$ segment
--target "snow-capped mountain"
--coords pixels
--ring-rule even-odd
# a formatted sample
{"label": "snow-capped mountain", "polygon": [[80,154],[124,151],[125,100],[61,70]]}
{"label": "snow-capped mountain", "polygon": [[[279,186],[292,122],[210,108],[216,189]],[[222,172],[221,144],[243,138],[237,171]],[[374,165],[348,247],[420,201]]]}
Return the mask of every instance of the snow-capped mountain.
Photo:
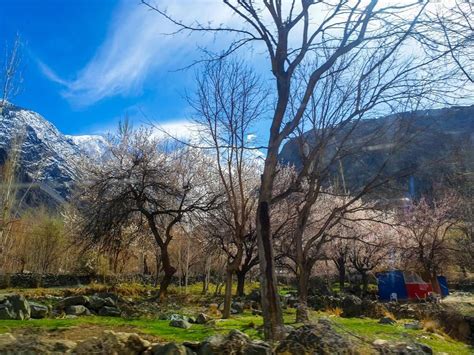
{"label": "snow-capped mountain", "polygon": [[107,141],[103,136],[99,135],[79,135],[75,136],[71,135],[66,135],[66,137],[82,150],[82,152],[91,158],[101,158],[104,154],[106,150],[107,146]]}
{"label": "snow-capped mountain", "polygon": [[7,103],[0,110],[0,166],[11,153],[12,147],[20,147],[21,151],[19,169],[20,186],[28,186],[27,190],[32,190],[32,195],[40,195],[39,200],[52,199],[57,203],[67,200],[70,196],[75,182],[80,176],[80,162],[91,157],[96,157],[104,146],[105,142],[102,137],[90,136],[82,137],[67,136],[63,134],[51,123],[39,114]]}

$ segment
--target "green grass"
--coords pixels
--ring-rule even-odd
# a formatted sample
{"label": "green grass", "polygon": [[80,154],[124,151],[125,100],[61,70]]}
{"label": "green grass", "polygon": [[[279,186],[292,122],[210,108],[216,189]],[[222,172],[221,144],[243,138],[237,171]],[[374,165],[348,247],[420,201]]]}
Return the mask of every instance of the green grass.
{"label": "green grass", "polygon": [[474,354],[474,349],[463,343],[452,339],[445,335],[439,335],[420,330],[405,329],[403,325],[403,321],[399,321],[396,325],[379,325],[377,320],[371,319],[345,318],[333,317],[332,319],[337,329],[340,333],[353,334],[363,338],[366,342],[370,343],[377,339],[381,339],[402,342],[408,342],[413,341],[425,344],[431,347],[435,353],[444,352],[450,354]]}
{"label": "green grass", "polygon": [[[195,324],[188,330],[168,326],[170,321],[162,320],[138,319],[127,320],[122,318],[100,317],[93,316],[74,319],[47,319],[23,321],[0,320],[0,333],[10,332],[20,328],[36,328],[54,332],[68,328],[94,325],[106,329],[118,329],[125,326],[132,329],[126,331],[133,331],[154,336],[163,341],[174,341],[178,342],[191,341],[201,341],[214,334],[225,334],[234,329],[241,330],[253,338],[260,339],[261,335],[259,328],[262,324],[262,318],[249,313],[245,313],[227,320],[217,320],[214,325],[199,325]],[[474,349],[461,342],[451,339],[447,336],[441,336],[420,330],[408,330],[403,328],[403,321],[395,325],[379,325],[376,320],[368,319],[329,317],[335,325],[335,329],[342,334],[347,335],[359,343],[371,344],[375,339],[382,339],[403,342],[420,342],[432,347],[435,353],[444,352],[450,354],[472,354]],[[297,326],[294,322],[294,310],[287,310],[284,314],[285,323]],[[314,312],[311,319],[315,320],[319,317],[328,315],[322,312]]]}

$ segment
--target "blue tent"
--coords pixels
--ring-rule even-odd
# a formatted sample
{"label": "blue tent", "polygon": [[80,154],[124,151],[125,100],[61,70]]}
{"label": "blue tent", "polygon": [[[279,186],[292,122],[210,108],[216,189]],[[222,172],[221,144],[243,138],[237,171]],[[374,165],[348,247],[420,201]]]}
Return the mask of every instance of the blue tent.
{"label": "blue tent", "polygon": [[389,301],[392,293],[396,293],[398,299],[408,299],[407,289],[406,289],[404,277],[403,272],[396,270],[377,274],[377,278],[379,299],[383,301]]}
{"label": "blue tent", "polygon": [[[410,273],[406,274],[399,270],[377,273],[378,293],[380,301],[390,301],[392,294],[396,294],[397,300],[402,300],[422,298],[426,295],[428,291],[431,291],[431,284],[425,282],[415,273]],[[437,277],[441,292],[441,296],[445,297],[449,295],[449,292],[446,277],[442,276]],[[421,290],[421,286],[426,286]]]}

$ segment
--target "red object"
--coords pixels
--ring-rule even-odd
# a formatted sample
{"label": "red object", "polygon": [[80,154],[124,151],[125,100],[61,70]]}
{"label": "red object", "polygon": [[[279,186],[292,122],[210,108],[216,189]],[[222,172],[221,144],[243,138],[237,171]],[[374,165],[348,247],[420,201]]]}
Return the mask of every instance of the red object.
{"label": "red object", "polygon": [[406,287],[409,300],[410,299],[419,299],[426,298],[431,291],[432,293],[432,285],[427,283],[405,283]]}

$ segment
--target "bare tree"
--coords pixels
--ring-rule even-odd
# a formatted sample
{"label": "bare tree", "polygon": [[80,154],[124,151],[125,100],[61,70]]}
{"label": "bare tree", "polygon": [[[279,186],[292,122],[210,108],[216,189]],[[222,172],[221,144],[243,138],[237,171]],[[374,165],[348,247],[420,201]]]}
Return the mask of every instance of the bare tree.
{"label": "bare tree", "polygon": [[[241,27],[217,26],[195,22],[187,25],[146,0],[142,2],[176,25],[180,31],[223,33],[234,35],[234,41],[216,58],[222,58],[249,44],[262,44],[269,62],[274,81],[274,108],[271,114],[271,124],[260,188],[256,221],[261,279],[262,304],[265,338],[278,339],[283,336],[283,321],[277,286],[272,236],[271,206],[275,199],[273,192],[281,145],[290,135],[302,127],[316,88],[328,74],[343,71],[349,75],[356,73],[355,96],[373,96],[372,104],[367,105],[355,100],[350,114],[346,116],[347,121],[359,116],[361,112],[373,111],[376,106],[394,107],[398,105],[397,100],[389,100],[390,96],[395,96],[400,86],[392,83],[406,80],[404,90],[416,81],[409,74],[420,73],[437,59],[446,56],[446,51],[433,58],[412,55],[408,61],[396,62],[401,58],[406,58],[403,51],[417,35],[417,25],[424,16],[428,2],[412,1],[401,4],[372,0],[367,2],[333,1],[275,1],[225,0],[224,4],[243,21]],[[375,89],[368,83],[375,74],[381,79]],[[296,77],[305,65],[309,65],[303,81]],[[315,156],[317,150],[312,148],[307,157]],[[308,169],[302,168],[300,184]],[[384,99],[380,99],[380,90],[386,93]],[[429,79],[431,74],[422,78]],[[300,95],[294,95],[295,89]]]}
{"label": "bare tree", "polygon": [[164,274],[160,284],[160,298],[164,298],[176,269],[172,264],[169,252],[169,246],[176,232],[176,228],[194,213],[204,213],[213,208],[218,197],[206,188],[206,172],[203,164],[199,164],[199,158],[190,151],[167,146],[152,138],[151,132],[144,129],[133,131],[125,124],[110,146],[110,157],[106,163],[92,166],[86,179],[78,206],[83,216],[83,225],[82,236],[97,241],[105,243],[112,242],[125,226],[132,220],[146,225],[160,252],[160,259]]}
{"label": "bare tree", "polygon": [[264,113],[266,96],[258,77],[241,62],[227,60],[208,63],[197,77],[197,91],[195,97],[188,99],[195,111],[194,120],[200,128],[201,145],[209,150],[215,159],[215,173],[225,197],[225,202],[219,211],[215,211],[212,218],[220,222],[208,224],[212,229],[210,235],[220,240],[220,244],[228,258],[223,317],[227,319],[230,315],[232,293],[233,275],[240,275],[239,293],[243,292],[244,275],[255,265],[254,250],[255,242],[255,208],[257,200],[258,176],[259,167],[257,157],[253,155],[254,145],[252,133],[256,120]]}
{"label": "bare tree", "polygon": [[0,78],[1,91],[0,106],[0,114],[2,114],[5,105],[11,97],[17,94],[22,80],[20,67],[22,58],[21,57],[21,48],[22,44],[19,36],[17,35],[11,48],[6,47],[4,60],[2,64],[2,70]]}

